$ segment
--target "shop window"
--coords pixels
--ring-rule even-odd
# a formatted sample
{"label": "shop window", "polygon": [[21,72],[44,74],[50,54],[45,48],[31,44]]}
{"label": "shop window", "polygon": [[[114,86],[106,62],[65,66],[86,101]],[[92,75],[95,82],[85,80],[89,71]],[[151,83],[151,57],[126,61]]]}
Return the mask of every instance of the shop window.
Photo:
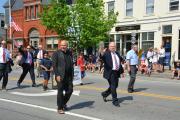
{"label": "shop window", "polygon": [[133,16],[133,0],[126,0],[126,16]]}
{"label": "shop window", "polygon": [[179,10],[179,0],[170,0],[169,7],[169,9],[170,11]]}
{"label": "shop window", "polygon": [[153,14],[154,12],[154,0],[146,0],[146,14]]}
{"label": "shop window", "polygon": [[2,19],[1,21],[0,25],[1,23],[1,28],[4,28],[5,24],[5,23]]}
{"label": "shop window", "polygon": [[46,47],[49,51],[50,50],[58,49],[58,39],[53,37],[49,37],[51,38],[47,38],[46,41]]}
{"label": "shop window", "polygon": [[146,51],[147,50],[149,49],[147,48],[154,47],[154,32],[143,32],[142,35],[142,49]]}
{"label": "shop window", "polygon": [[172,34],[172,25],[166,25],[164,26],[163,27],[163,34]]}

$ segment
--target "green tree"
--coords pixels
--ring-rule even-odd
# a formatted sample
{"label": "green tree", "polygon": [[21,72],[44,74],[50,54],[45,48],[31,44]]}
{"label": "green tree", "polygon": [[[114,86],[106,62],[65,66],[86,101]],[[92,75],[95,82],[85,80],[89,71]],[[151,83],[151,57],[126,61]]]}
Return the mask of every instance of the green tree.
{"label": "green tree", "polygon": [[[113,12],[111,14],[107,15],[105,13],[104,8],[104,4],[103,0],[76,0],[74,4],[70,6],[66,4],[66,0],[58,0],[58,4],[56,0],[52,0],[51,5],[47,7],[48,6],[45,7],[42,15],[41,16],[42,23],[49,29],[57,32],[60,38],[71,40],[70,38],[74,37],[77,44],[79,48],[85,48],[94,46],[101,41],[103,41],[107,39],[108,35],[108,33],[111,29],[115,23],[116,21],[117,14]],[[71,34],[68,33],[70,32]]]}

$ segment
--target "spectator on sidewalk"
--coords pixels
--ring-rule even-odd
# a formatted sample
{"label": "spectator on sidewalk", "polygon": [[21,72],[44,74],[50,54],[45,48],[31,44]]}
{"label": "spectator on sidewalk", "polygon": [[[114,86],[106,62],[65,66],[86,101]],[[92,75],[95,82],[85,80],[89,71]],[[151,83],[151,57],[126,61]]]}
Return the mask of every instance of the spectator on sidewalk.
{"label": "spectator on sidewalk", "polygon": [[173,70],[172,71],[172,78],[173,80],[176,75],[177,77],[177,79],[180,80],[180,62],[177,62]]}
{"label": "spectator on sidewalk", "polygon": [[80,53],[80,54],[77,60],[77,66],[81,67],[80,68],[81,74],[81,78],[82,80],[85,76],[85,60],[83,54],[84,53]]}
{"label": "spectator on sidewalk", "polygon": [[164,62],[165,54],[165,50],[162,44],[159,51],[159,62],[158,60],[159,67],[159,71],[162,72],[163,72]]}

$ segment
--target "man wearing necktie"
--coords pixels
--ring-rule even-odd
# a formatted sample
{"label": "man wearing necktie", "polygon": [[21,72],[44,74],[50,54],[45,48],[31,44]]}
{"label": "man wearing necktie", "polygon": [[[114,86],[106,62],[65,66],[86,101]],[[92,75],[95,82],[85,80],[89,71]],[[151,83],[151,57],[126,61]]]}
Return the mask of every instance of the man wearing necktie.
{"label": "man wearing necktie", "polygon": [[32,46],[27,46],[27,49],[25,50],[24,51],[22,47],[23,46],[19,47],[19,51],[22,55],[22,60],[21,58],[20,65],[22,66],[23,70],[23,72],[20,77],[17,83],[17,87],[20,87],[20,85],[29,71],[30,75],[32,82],[32,87],[36,87],[35,79],[34,66],[34,62],[33,53],[30,51],[31,47]]}
{"label": "man wearing necktie", "polygon": [[111,93],[113,101],[112,103],[114,106],[119,107],[120,106],[117,98],[117,94],[116,90],[118,86],[118,81],[120,80],[118,80],[120,76],[124,71],[121,65],[121,63],[123,60],[122,58],[116,50],[116,46],[115,42],[110,42],[109,44],[109,48],[107,51],[106,49],[100,54],[100,58],[103,60],[104,64],[104,72],[103,77],[108,80],[109,86],[107,90],[103,92],[102,92],[101,96],[102,95],[104,101],[107,102],[106,97],[108,97]]}
{"label": "man wearing necktie", "polygon": [[8,82],[8,74],[7,67],[8,63],[6,62],[8,62],[10,58],[10,54],[8,50],[6,48],[6,41],[2,41],[1,43],[0,52],[0,81],[3,77],[2,90],[6,90],[6,86]]}

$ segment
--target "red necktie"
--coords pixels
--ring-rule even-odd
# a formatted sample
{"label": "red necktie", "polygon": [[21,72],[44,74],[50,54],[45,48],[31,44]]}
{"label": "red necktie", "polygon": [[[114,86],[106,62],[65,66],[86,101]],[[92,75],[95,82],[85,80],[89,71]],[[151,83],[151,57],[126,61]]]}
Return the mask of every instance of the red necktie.
{"label": "red necktie", "polygon": [[3,62],[5,63],[6,56],[4,47],[3,49]]}

